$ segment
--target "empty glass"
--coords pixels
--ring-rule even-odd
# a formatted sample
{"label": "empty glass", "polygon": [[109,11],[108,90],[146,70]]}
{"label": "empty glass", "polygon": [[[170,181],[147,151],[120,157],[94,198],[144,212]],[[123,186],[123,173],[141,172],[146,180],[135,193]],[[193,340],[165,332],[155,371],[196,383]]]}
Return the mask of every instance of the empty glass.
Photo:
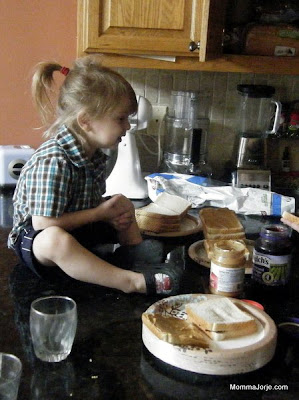
{"label": "empty glass", "polygon": [[0,400],[16,400],[17,398],[22,369],[22,364],[20,360],[15,356],[11,354],[4,353],[0,353]]}
{"label": "empty glass", "polygon": [[58,362],[64,360],[70,354],[75,336],[77,325],[77,309],[75,301],[69,297],[59,296],[48,296],[50,297],[39,298],[32,302],[30,313],[30,330],[34,351],[37,357],[43,361],[52,362]]}

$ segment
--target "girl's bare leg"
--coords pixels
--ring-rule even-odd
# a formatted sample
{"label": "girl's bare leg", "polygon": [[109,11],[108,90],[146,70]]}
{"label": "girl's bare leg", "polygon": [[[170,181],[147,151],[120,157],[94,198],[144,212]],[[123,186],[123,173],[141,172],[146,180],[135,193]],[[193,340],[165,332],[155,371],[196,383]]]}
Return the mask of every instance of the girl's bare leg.
{"label": "girl's bare leg", "polygon": [[[117,289],[127,293],[133,292],[146,293],[146,286],[143,274],[118,268],[101,259],[86,249],[71,235],[59,227],[52,226],[39,233],[35,238],[33,244],[33,251],[35,256],[40,263],[51,268],[51,266],[59,266],[66,274],[75,279],[86,282]],[[140,233],[136,231],[136,227],[132,223],[132,231],[126,233],[122,232],[120,236],[124,235],[123,240],[125,244],[139,244],[142,240]]]}
{"label": "girl's bare leg", "polygon": [[135,245],[141,243],[143,239],[142,238],[140,231],[137,224],[136,220],[134,220],[128,229],[124,231],[122,231],[118,233],[118,237],[120,245]]}

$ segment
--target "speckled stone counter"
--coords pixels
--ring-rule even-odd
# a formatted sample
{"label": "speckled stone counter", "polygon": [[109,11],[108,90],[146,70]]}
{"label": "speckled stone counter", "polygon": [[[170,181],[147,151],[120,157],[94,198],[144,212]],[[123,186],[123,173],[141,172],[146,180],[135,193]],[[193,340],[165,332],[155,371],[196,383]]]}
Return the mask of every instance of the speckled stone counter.
{"label": "speckled stone counter", "polygon": [[[3,223],[0,229],[1,268],[0,285],[0,351],[13,353],[20,357],[24,366],[18,400],[102,399],[107,400],[158,400],[177,399],[181,400],[252,399],[268,400],[273,399],[294,400],[299,398],[299,383],[298,340],[291,340],[279,335],[277,350],[274,359],[262,369],[247,374],[230,376],[210,376],[186,372],[159,361],[148,352],[143,345],[141,337],[141,313],[160,298],[134,294],[126,294],[96,286],[68,280],[53,284],[41,281],[28,270],[19,265],[13,253],[6,248],[6,239],[10,228]],[[45,363],[38,360],[33,353],[29,330],[29,312],[31,301],[38,297],[53,294],[66,295],[72,297],[78,304],[78,329],[71,354],[66,360],[59,363]],[[165,241],[166,247],[170,250],[179,246],[185,257],[186,261],[181,293],[204,293],[208,278],[209,270],[193,262],[187,255],[188,246],[203,237],[199,234],[180,239],[169,239]],[[278,323],[287,316],[299,316],[299,284],[298,261],[296,261],[292,274],[291,284],[287,295],[282,297],[257,299],[263,303],[266,312]],[[256,237],[261,225],[270,221],[268,219],[241,217],[250,238]],[[248,297],[251,292],[251,280],[247,277],[244,296]],[[288,391],[285,386],[279,386],[281,390],[269,390],[270,385],[288,385]]]}

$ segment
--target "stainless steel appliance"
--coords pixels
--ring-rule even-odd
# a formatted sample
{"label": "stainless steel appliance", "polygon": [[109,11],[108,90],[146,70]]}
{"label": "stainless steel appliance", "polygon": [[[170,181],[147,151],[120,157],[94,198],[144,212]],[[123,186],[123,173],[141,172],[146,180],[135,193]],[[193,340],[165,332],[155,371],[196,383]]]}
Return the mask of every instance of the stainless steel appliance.
{"label": "stainless steel appliance", "polygon": [[209,109],[208,98],[195,91],[171,91],[171,102],[166,119],[166,129],[164,143],[163,159],[160,171],[186,174],[211,175],[211,170],[207,163],[207,138],[209,126],[209,122],[208,113]]}
{"label": "stainless steel appliance", "polygon": [[238,122],[237,126],[238,132],[237,136],[238,144],[238,148],[236,156],[236,170],[233,175],[233,185],[240,187],[244,187],[248,186],[266,189],[271,189],[271,173],[267,165],[267,144],[268,136],[276,133],[279,127],[281,110],[281,102],[271,99],[275,92],[275,88],[271,86],[265,85],[242,84],[237,86],[238,93],[240,98],[237,114]]}
{"label": "stainless steel appliance", "polygon": [[271,190],[271,174],[270,170],[244,169],[238,169],[233,175],[233,183],[232,181],[233,186],[242,188],[247,187],[257,188],[267,190]]}

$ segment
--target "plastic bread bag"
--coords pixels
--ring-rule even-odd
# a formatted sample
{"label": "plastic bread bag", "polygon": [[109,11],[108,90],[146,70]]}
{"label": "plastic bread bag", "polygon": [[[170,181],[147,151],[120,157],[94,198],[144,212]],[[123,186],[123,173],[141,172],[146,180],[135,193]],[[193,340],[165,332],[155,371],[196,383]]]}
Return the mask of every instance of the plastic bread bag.
{"label": "plastic bread bag", "polygon": [[274,192],[249,187],[245,188],[240,188],[229,186],[224,186],[221,182],[198,176],[178,174],[158,173],[145,176],[148,186],[149,198],[154,202],[160,192],[165,191],[170,194],[176,195],[186,199],[191,203],[193,208],[197,208],[201,206],[218,207],[226,207],[240,214],[249,215],[270,215],[281,216],[284,211],[295,213],[295,199],[292,197],[284,196]]}

